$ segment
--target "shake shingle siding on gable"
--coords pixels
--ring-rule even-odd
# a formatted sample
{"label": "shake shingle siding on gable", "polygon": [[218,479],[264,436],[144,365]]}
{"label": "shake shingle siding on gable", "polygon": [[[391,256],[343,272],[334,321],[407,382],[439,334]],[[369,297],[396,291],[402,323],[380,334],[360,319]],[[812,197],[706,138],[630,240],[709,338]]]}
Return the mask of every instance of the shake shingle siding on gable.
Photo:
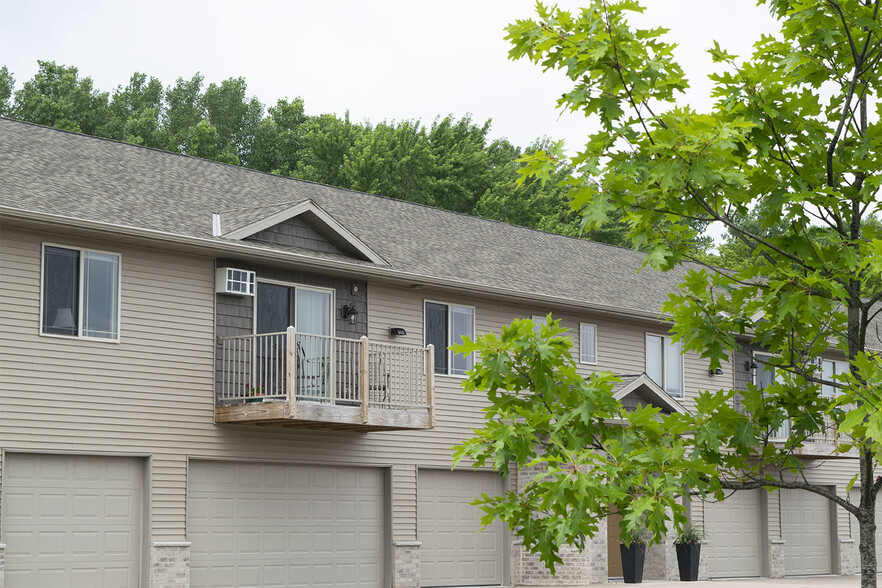
{"label": "shake shingle siding on gable", "polygon": [[344,253],[319,232],[301,218],[292,218],[261,231],[247,238],[247,240],[259,241],[335,254],[344,255]]}

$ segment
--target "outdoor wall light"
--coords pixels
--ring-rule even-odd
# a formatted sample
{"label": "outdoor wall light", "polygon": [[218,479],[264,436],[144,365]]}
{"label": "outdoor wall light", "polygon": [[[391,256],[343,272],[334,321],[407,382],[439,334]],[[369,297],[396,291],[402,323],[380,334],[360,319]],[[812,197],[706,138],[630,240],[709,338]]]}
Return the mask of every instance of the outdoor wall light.
{"label": "outdoor wall light", "polygon": [[389,327],[389,336],[391,337],[402,336],[407,335],[406,331],[404,328],[398,327]]}
{"label": "outdoor wall light", "polygon": [[748,371],[754,371],[756,370],[758,366],[755,362],[751,360],[747,360],[745,363],[745,369]]}
{"label": "outdoor wall light", "polygon": [[720,367],[718,367],[714,369],[709,369],[708,372],[710,376],[718,375],[722,375],[724,370]]}
{"label": "outdoor wall light", "polygon": [[345,304],[341,310],[341,314],[342,318],[349,320],[349,323],[353,325],[356,324],[357,320],[358,311],[355,306],[350,304]]}

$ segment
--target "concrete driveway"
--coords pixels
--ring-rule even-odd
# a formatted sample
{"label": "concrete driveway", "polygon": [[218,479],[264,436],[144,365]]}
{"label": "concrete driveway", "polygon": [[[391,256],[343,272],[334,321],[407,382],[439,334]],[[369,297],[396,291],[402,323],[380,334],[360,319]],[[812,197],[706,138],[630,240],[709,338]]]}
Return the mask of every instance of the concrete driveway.
{"label": "concrete driveway", "polygon": [[[756,578],[748,579],[723,579],[692,582],[678,582],[644,580],[643,585],[653,588],[783,588],[856,588],[860,586],[860,576],[812,576],[810,577],[794,577],[783,579]],[[623,582],[619,581],[614,584],[623,586]]]}

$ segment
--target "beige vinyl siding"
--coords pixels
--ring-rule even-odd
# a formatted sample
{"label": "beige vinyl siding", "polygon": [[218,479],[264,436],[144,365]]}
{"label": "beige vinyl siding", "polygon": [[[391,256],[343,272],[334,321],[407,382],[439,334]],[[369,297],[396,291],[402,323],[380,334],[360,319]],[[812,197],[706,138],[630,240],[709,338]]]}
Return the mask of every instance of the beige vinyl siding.
{"label": "beige vinyl siding", "polygon": [[[423,345],[423,305],[425,300],[475,306],[476,335],[489,332],[496,332],[516,318],[529,318],[535,315],[546,316],[550,310],[546,307],[536,307],[435,291],[427,287],[418,289],[385,285],[371,282],[370,286],[369,307],[369,337],[382,341],[389,341],[388,326],[403,326],[408,335],[394,338],[396,342]],[[573,340],[572,352],[579,372],[586,376],[595,371],[612,371],[619,374],[638,374],[645,371],[645,333],[666,333],[666,327],[659,323],[627,321],[565,309],[551,310],[553,318],[561,319],[561,323]],[[680,401],[690,410],[694,405],[694,396],[697,391],[727,389],[733,388],[733,366],[727,362],[723,365],[723,374],[710,376],[708,372],[709,361],[690,351],[684,355],[684,384],[687,395]],[[578,364],[580,322],[588,322],[596,325],[597,365]],[[458,381],[455,377],[440,376],[435,380],[440,384],[448,379]]]}
{"label": "beige vinyl siding", "polygon": [[[214,424],[214,259],[48,233],[41,234],[4,227],[0,239],[0,325],[0,413],[3,419],[2,448],[17,451],[150,455],[151,541],[185,541],[187,460],[203,458],[274,463],[319,464],[390,468],[394,487],[391,537],[404,541],[416,538],[416,468],[448,469],[452,466],[451,448],[483,423],[481,411],[487,400],[480,394],[465,394],[460,391],[461,377],[437,376],[435,430],[362,433],[287,429]],[[121,255],[121,326],[119,343],[39,336],[41,242],[114,251]],[[548,313],[546,308],[446,293],[427,286],[421,290],[372,282],[368,283],[368,334],[373,341],[389,341],[388,327],[403,326],[408,334],[395,341],[423,345],[423,301],[427,299],[474,306],[477,334],[498,330],[514,318]],[[597,325],[597,368],[624,373],[643,372],[645,332],[659,332],[659,325],[634,323],[605,316],[556,310],[575,333],[581,320]],[[698,387],[724,386],[731,373],[707,379],[705,361],[686,357],[687,396]],[[833,468],[831,475],[843,486],[849,477]],[[586,376],[596,366],[579,366]]]}
{"label": "beige vinyl siding", "polygon": [[400,464],[392,467],[392,514],[393,541],[417,541],[417,466]]}
{"label": "beige vinyl siding", "polygon": [[[184,485],[180,456],[193,432],[188,428],[193,421],[211,421],[213,409],[212,396],[204,394],[212,387],[209,367],[213,358],[212,267],[211,259],[170,254],[61,235],[41,235],[4,228],[0,242],[2,286],[0,353],[0,412],[3,416],[3,448],[42,452],[72,452],[106,454],[153,454],[152,518],[154,540],[178,540],[184,535],[182,493]],[[120,343],[39,336],[41,244],[45,242],[121,253],[121,316]]]}

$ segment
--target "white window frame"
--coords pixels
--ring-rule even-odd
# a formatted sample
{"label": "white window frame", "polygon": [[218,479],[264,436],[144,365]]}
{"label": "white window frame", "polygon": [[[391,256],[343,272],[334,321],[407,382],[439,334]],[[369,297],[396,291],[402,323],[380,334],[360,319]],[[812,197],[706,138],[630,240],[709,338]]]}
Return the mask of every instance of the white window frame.
{"label": "white window frame", "polygon": [[543,315],[532,315],[531,319],[534,325],[534,333],[538,336],[543,325],[547,325],[548,314]]}
{"label": "white window frame", "polygon": [[255,284],[255,290],[253,298],[253,307],[252,334],[257,334],[257,311],[258,297],[257,292],[260,283],[264,283],[274,285],[287,287],[295,289],[295,306],[296,304],[296,291],[301,289],[326,293],[330,293],[331,298],[330,309],[330,337],[336,337],[336,290],[332,288],[327,288],[298,283],[272,279],[267,279],[256,277]]}
{"label": "white window frame", "polygon": [[[579,363],[585,365],[597,365],[598,361],[598,355],[597,334],[598,332],[597,325],[593,323],[580,322],[579,327]],[[584,336],[583,329],[585,327],[591,327],[593,330],[593,351],[594,361],[586,361],[583,349]]]}
{"label": "white window frame", "polygon": [[[760,358],[775,358],[780,356],[775,354],[759,352],[753,352],[751,355],[751,361],[757,365],[757,369],[753,370],[752,381],[755,386],[758,386],[757,379],[757,374],[764,364],[768,364],[768,361],[764,360],[756,361]],[[786,441],[790,435],[790,419],[786,419],[780,428],[770,432],[769,440],[778,441]],[[776,370],[773,378],[773,382],[777,382],[778,374],[778,366],[771,366]]]}
{"label": "white window frame", "polygon": [[[40,310],[38,322],[39,336],[69,339],[78,339],[118,344],[121,339],[122,260],[122,255],[117,252],[50,242],[42,242],[41,247],[40,274]],[[54,333],[44,333],[43,328],[43,322],[45,302],[45,251],[47,247],[66,249],[79,252],[77,321],[77,335],[69,335]],[[116,292],[116,338],[98,337],[83,335],[83,322],[84,284],[85,274],[84,270],[85,258],[84,252],[116,256],[118,270]]]}
{"label": "white window frame", "polygon": [[665,354],[670,344],[669,343],[672,339],[671,335],[651,332],[646,332],[644,339],[644,369],[648,371],[648,343],[649,337],[658,337],[662,339],[662,372],[664,382],[658,385],[673,398],[685,398],[686,394],[685,391],[686,387],[685,378],[685,365],[684,356],[682,352],[682,343],[680,343],[679,365],[681,388],[682,386],[681,394],[676,396],[667,391],[667,371],[665,368],[666,361]]}
{"label": "white window frame", "polygon": [[[844,360],[824,358],[822,357],[818,359],[818,367],[821,375],[821,379],[825,379],[823,372],[823,366],[826,361],[833,365],[833,376],[837,376],[850,370],[849,362]],[[839,388],[834,386],[830,386],[832,389],[829,395],[824,392],[826,385],[822,384],[820,386],[820,393],[823,398],[836,398],[840,393]],[[836,381],[835,379],[831,381]]]}
{"label": "white window frame", "polygon": [[[476,338],[476,309],[474,306],[433,299],[424,299],[422,304],[423,310],[423,342],[424,346],[428,344],[426,341],[426,304],[430,303],[447,306],[448,310],[447,315],[447,371],[443,373],[438,372],[434,372],[436,376],[445,376],[463,379],[467,377],[465,374],[458,374],[452,373],[454,352],[450,348],[451,345],[461,343],[451,341],[453,335],[451,307],[457,307],[471,310],[472,322],[472,338]],[[477,359],[475,352],[469,354],[472,358],[472,366],[476,365]]]}

